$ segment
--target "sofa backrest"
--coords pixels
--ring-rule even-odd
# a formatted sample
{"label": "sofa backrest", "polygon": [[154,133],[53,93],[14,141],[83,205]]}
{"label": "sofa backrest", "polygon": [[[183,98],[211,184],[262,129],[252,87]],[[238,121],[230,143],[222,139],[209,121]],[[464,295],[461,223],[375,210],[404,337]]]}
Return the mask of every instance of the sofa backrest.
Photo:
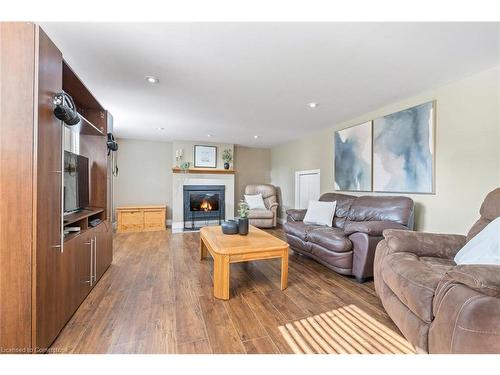
{"label": "sofa backrest", "polygon": [[487,195],[481,206],[480,211],[480,217],[473,226],[472,226],[467,235],[467,242],[469,241],[476,235],[486,227],[490,222],[494,220],[500,216],[500,188],[496,188]]}
{"label": "sofa backrest", "polygon": [[336,207],[335,214],[332,225],[335,227],[343,229],[352,204],[357,197],[345,194],[335,193],[325,193],[320,196],[319,200],[329,202],[337,201]]}
{"label": "sofa backrest", "polygon": [[410,229],[413,229],[414,203],[411,198],[400,196],[362,196],[356,198],[351,206],[348,217],[348,221],[389,221],[401,224],[406,226]]}
{"label": "sofa backrest", "polygon": [[321,195],[319,201],[337,201],[335,215],[333,221],[332,226],[343,229],[347,221],[390,221],[404,225],[413,230],[414,218],[414,203],[411,198],[400,196],[362,196],[358,197],[345,194],[329,192]]}
{"label": "sofa backrest", "polygon": [[277,195],[275,186],[268,184],[253,184],[245,186],[245,195],[253,195],[262,194],[265,206],[269,209],[270,205],[274,203],[278,203]]}

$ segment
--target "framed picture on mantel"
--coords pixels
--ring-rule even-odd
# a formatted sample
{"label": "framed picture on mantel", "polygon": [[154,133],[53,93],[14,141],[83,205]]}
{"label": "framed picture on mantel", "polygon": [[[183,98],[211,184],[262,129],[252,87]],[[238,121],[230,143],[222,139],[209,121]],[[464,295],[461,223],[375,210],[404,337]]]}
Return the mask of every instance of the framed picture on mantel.
{"label": "framed picture on mantel", "polygon": [[217,146],[198,145],[194,145],[194,168],[217,168]]}

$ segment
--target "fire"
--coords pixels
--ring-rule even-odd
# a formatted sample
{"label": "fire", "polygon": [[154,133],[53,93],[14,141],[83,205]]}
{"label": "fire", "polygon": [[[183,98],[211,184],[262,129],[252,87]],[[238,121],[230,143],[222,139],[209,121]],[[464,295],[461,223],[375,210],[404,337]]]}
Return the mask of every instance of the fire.
{"label": "fire", "polygon": [[207,200],[203,200],[200,206],[200,209],[203,211],[210,211],[212,210],[212,206]]}

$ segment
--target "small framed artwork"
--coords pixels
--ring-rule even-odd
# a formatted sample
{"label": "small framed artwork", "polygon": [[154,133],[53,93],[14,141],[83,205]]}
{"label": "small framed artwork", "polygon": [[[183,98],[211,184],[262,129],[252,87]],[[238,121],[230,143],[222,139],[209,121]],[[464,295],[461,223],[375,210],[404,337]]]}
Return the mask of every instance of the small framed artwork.
{"label": "small framed artwork", "polygon": [[194,167],[205,168],[217,168],[217,146],[198,145],[194,145]]}

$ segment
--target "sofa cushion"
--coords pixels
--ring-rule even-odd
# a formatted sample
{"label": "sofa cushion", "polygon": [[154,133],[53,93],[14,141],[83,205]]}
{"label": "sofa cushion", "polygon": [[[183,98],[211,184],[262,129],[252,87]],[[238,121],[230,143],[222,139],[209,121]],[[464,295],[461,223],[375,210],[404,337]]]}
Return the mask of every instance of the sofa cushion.
{"label": "sofa cushion", "polygon": [[412,312],[425,322],[431,322],[433,315],[432,308],[433,300],[436,288],[439,282],[446,272],[455,266],[455,261],[448,259],[429,257],[420,257],[412,253],[401,252],[388,254],[382,266],[382,275],[383,279],[387,285],[403,304],[407,306]]}
{"label": "sofa cushion", "polygon": [[304,241],[308,241],[308,234],[312,231],[319,228],[322,228],[322,226],[314,225],[308,225],[303,222],[287,222],[283,224],[284,229],[286,233],[294,236],[299,238]]}
{"label": "sofa cushion", "polygon": [[260,209],[265,210],[266,208],[262,195],[263,194],[249,195],[245,194],[244,197],[245,201],[247,204],[250,210],[256,209]]}
{"label": "sofa cushion", "polygon": [[489,223],[485,228],[469,241],[468,241],[466,245],[460,249],[454,258],[455,262],[460,265],[467,264],[500,265],[500,216]]}
{"label": "sofa cushion", "polygon": [[500,188],[497,188],[489,193],[483,202],[480,209],[480,213],[481,217],[476,222],[469,231],[467,235],[467,241],[470,241],[472,239],[487,226],[490,222],[494,220],[498,217],[500,217]]}
{"label": "sofa cushion", "polygon": [[249,210],[248,218],[251,219],[273,219],[274,215],[273,211],[265,209],[251,209],[253,210]]}
{"label": "sofa cushion", "polygon": [[352,242],[347,238],[342,229],[338,228],[317,228],[309,232],[308,237],[308,241],[321,246],[326,249],[337,252],[344,252],[352,250]]}
{"label": "sofa cushion", "polygon": [[345,194],[333,193],[323,193],[318,200],[323,201],[331,202],[336,201],[336,205],[335,214],[333,222],[333,226],[339,228],[343,228],[347,217],[349,213],[350,208],[356,197],[349,195]]}
{"label": "sofa cushion", "polygon": [[410,227],[413,215],[413,200],[407,197],[397,196],[362,196],[355,199],[351,206],[348,217],[349,221],[389,221],[401,224]]}
{"label": "sofa cushion", "polygon": [[336,202],[330,202],[316,201],[310,200],[308,206],[304,220],[303,218],[304,223],[308,224],[323,225],[331,227],[332,225],[333,219],[335,212]]}

